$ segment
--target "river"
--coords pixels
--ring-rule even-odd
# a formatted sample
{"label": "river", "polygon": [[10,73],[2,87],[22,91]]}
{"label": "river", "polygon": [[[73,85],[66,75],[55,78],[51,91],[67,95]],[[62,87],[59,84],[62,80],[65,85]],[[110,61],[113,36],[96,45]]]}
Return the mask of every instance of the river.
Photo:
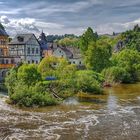
{"label": "river", "polygon": [[5,101],[7,97],[0,97],[0,140],[140,140],[140,84],[134,84],[130,85],[122,85],[111,88],[105,88],[105,95],[99,95],[92,99],[87,102],[80,100],[81,102],[75,98],[71,98],[67,100],[62,104],[57,106],[41,108],[24,108],[20,109],[6,104]]}

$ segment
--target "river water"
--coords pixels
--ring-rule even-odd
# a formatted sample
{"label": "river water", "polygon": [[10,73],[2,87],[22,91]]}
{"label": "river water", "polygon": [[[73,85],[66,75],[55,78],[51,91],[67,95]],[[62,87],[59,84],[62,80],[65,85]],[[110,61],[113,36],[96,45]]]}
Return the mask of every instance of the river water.
{"label": "river water", "polygon": [[105,95],[100,95],[96,96],[91,99],[86,101],[84,100],[79,100],[83,102],[79,102],[76,98],[70,98],[61,105],[36,109],[29,109],[23,108],[21,109],[5,104],[6,97],[0,97],[0,140],[140,140],[140,84],[131,85],[123,85],[105,89]]}

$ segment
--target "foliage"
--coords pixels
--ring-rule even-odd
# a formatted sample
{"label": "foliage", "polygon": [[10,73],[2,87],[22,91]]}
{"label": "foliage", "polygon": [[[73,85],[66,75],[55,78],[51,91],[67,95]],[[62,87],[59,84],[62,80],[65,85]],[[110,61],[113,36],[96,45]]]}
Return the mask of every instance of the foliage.
{"label": "foliage", "polygon": [[104,35],[105,36],[100,36],[99,39],[100,40],[103,42],[105,42],[109,44],[112,48],[118,43],[118,41],[122,40],[122,35],[121,34],[113,37],[111,37]]}
{"label": "foliage", "polygon": [[89,46],[91,42],[96,42],[96,41],[98,37],[97,33],[94,33],[92,29],[93,28],[88,27],[88,28],[85,33],[81,36],[80,41],[80,45],[81,51],[84,55],[85,53],[88,49]]}
{"label": "foliage", "polygon": [[14,90],[15,90],[14,92],[10,97],[10,98],[12,102],[12,103],[22,106],[30,107],[37,106],[44,106],[53,105],[57,104],[57,102],[49,93],[45,92],[40,92],[36,89],[41,88],[36,86],[39,86],[37,85],[34,87],[28,87],[25,83],[18,81],[18,82],[15,87]]}
{"label": "foliage", "polygon": [[102,71],[102,75],[104,76],[106,80],[104,81],[107,83],[114,83],[112,82],[119,83],[130,83],[128,82],[132,80],[131,79],[130,75],[125,69],[121,67],[121,68],[116,66],[112,66],[114,67],[107,68]]}
{"label": "foliage", "polygon": [[[72,65],[68,63],[65,59],[61,59],[53,57],[49,57],[43,59],[39,66],[31,64],[24,64],[19,67],[20,68],[12,69],[10,71],[6,78],[6,84],[9,92],[9,96],[12,103],[14,104],[26,106],[28,107],[33,106],[39,106],[54,105],[58,103],[65,98],[77,93],[82,90],[84,92],[89,92],[97,94],[97,93],[101,93],[101,84],[103,80],[103,79],[100,74],[98,74],[92,71],[77,71],[76,65]],[[45,80],[46,76],[55,76],[57,80],[51,81],[47,81]]]}
{"label": "foliage", "polygon": [[140,27],[137,25],[136,25],[133,30],[130,30],[123,33],[122,34],[123,41],[125,42],[125,45],[127,49],[131,49],[135,50],[135,49],[140,52]]}
{"label": "foliage", "polygon": [[[119,75],[120,71],[123,71],[120,73],[124,73],[124,74],[121,79],[120,77],[121,82],[127,83],[136,82],[140,80],[139,78],[140,76],[140,54],[137,50],[125,49],[124,50],[117,54],[114,54],[111,60],[112,61],[112,65],[117,67],[117,69],[112,68],[109,70],[113,71],[111,72],[112,74],[115,70]],[[115,76],[117,74],[114,74],[114,78]]]}
{"label": "foliage", "polygon": [[75,37],[77,38],[75,38],[66,37],[62,39],[57,42],[58,45],[63,46],[68,46],[75,47],[79,47],[80,42],[79,44],[79,38]]}
{"label": "foliage", "polygon": [[103,42],[99,40],[99,41],[94,42],[90,44],[85,56],[85,63],[87,68],[90,69],[91,69],[97,72],[101,72],[102,70],[110,65],[110,58],[112,54],[112,49],[110,45],[105,42]]}
{"label": "foliage", "polygon": [[41,75],[38,71],[37,68],[38,67],[34,64],[27,65],[29,64],[24,64],[20,67],[19,67],[17,75],[18,80],[22,81],[28,85],[28,86],[31,85],[35,85],[35,83],[41,80]]}
{"label": "foliage", "polygon": [[46,57],[48,58],[44,58],[40,63],[38,67],[38,70],[41,74],[43,78],[43,79],[47,77],[48,76],[56,76],[56,64],[57,64],[59,60],[55,57]]}
{"label": "foliage", "polygon": [[14,93],[14,88],[16,84],[17,78],[17,69],[16,68],[12,68],[9,72],[5,79],[5,84],[8,90],[9,95],[10,95]]}
{"label": "foliage", "polygon": [[76,76],[76,83],[77,89],[78,91],[87,92],[94,94],[99,93],[97,94],[102,93],[101,86],[101,82],[99,82],[99,79],[101,80],[101,77],[99,78],[99,75],[96,73],[92,71],[86,70],[88,71],[83,70],[85,71],[77,71]]}
{"label": "foliage", "polygon": [[66,38],[77,38],[79,37],[73,34],[66,34],[64,35],[48,35],[46,38],[47,42],[53,43],[53,42]]}

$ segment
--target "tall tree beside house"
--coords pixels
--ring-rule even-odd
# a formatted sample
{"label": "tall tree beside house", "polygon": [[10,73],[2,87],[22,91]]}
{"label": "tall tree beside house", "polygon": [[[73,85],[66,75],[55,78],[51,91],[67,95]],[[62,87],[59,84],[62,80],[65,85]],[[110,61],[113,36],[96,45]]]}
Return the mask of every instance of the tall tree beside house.
{"label": "tall tree beside house", "polygon": [[102,70],[110,65],[110,58],[112,55],[112,48],[108,43],[98,40],[98,41],[90,43],[90,44],[87,51],[86,50],[85,59],[85,63],[87,68],[93,70],[97,72],[101,72]]}
{"label": "tall tree beside house", "polygon": [[91,27],[88,27],[88,28],[85,33],[81,36],[80,41],[80,47],[83,54],[85,54],[85,53],[88,49],[89,44],[92,42],[97,42],[95,41],[99,38],[98,37],[97,33],[94,33]]}

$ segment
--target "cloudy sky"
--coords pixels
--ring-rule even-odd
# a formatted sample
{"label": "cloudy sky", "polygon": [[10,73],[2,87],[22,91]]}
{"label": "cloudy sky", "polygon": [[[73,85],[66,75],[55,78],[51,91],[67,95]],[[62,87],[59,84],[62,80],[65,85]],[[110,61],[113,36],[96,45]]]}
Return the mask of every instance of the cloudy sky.
{"label": "cloudy sky", "polygon": [[0,22],[6,27],[7,31],[10,35],[14,35],[20,32],[32,32],[38,34],[43,30],[47,34],[58,34],[73,33],[78,35],[82,33],[89,26],[91,27],[99,33],[102,34],[116,32],[120,32],[132,28],[136,24],[140,24],[140,0],[0,0]]}

